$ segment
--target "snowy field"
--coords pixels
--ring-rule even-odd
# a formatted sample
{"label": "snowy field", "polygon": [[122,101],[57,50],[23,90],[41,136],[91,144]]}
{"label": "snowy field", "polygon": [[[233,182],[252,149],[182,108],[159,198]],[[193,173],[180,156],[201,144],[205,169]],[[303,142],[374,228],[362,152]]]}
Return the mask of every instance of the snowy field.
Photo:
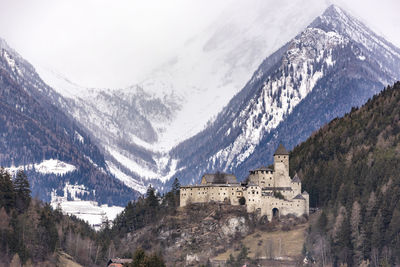
{"label": "snowy field", "polygon": [[[99,230],[103,222],[114,220],[117,215],[123,211],[123,207],[116,206],[100,205],[94,201],[88,201],[82,200],[77,196],[80,194],[90,193],[87,188],[83,185],[74,185],[67,183],[64,188],[63,192],[63,196],[58,196],[55,190],[51,193],[51,205],[54,209],[61,208],[64,214],[73,215],[85,221],[92,226],[95,230]],[[95,195],[95,190],[91,192]]]}
{"label": "snowy field", "polygon": [[106,221],[106,220],[111,221],[120,213],[123,211],[124,207],[115,206],[111,206],[103,205],[99,206],[97,202],[92,201],[72,200],[74,201],[51,202],[52,207],[55,209],[59,206],[62,210],[64,214],[73,215],[85,221],[91,225],[95,230],[100,230],[102,223]]}

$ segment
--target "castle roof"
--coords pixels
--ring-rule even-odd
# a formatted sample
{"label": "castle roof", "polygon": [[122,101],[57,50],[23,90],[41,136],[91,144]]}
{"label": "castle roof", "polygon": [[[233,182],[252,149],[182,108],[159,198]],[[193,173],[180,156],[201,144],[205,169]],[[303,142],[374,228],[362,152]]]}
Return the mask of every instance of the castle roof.
{"label": "castle roof", "polygon": [[209,185],[210,184],[238,184],[236,176],[232,174],[222,173],[216,173],[214,174],[204,174],[203,177]]}
{"label": "castle roof", "polygon": [[272,169],[265,166],[261,166],[261,167],[251,170],[253,171],[272,171]]}
{"label": "castle roof", "polygon": [[294,183],[301,183],[301,181],[298,176],[297,173],[296,173],[291,182]]}
{"label": "castle roof", "polygon": [[282,144],[283,143],[280,143],[277,149],[274,154],[275,155],[289,155],[289,153],[286,149]]}
{"label": "castle roof", "polygon": [[299,194],[292,199],[298,199],[305,200],[305,198],[300,194]]}

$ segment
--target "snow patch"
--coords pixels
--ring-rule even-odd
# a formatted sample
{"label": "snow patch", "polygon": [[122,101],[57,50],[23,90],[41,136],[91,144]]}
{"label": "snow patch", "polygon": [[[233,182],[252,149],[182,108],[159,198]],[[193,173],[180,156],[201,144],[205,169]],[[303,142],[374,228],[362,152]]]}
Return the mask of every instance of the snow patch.
{"label": "snow patch", "polygon": [[50,174],[63,175],[69,172],[72,172],[76,170],[75,166],[64,162],[57,159],[48,159],[50,160],[45,160],[38,164],[30,164],[23,166],[12,166],[4,169],[14,176],[16,174],[18,170],[30,170],[35,169],[35,171],[41,173],[46,174]]}
{"label": "snow patch", "polygon": [[75,139],[76,139],[81,143],[83,144],[84,143],[84,139],[83,136],[76,131],[75,132]]}
{"label": "snow patch", "polygon": [[35,167],[36,172],[39,172],[45,174],[50,174],[63,175],[69,172],[72,172],[76,170],[76,166],[61,161],[57,159],[49,159],[51,160],[46,160],[40,163],[41,164],[36,164]]}

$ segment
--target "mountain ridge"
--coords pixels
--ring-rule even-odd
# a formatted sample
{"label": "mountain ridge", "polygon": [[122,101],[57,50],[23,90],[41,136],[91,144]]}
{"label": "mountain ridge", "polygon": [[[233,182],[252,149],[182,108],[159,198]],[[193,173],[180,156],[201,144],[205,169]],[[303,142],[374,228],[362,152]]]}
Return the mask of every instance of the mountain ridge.
{"label": "mountain ridge", "polygon": [[[66,110],[78,121],[85,125],[92,136],[101,136],[95,140],[102,149],[115,174],[121,173],[121,180],[137,181],[137,189],[144,190],[146,185],[150,183],[158,187],[164,187],[164,181],[176,173],[176,161],[170,157],[168,152],[172,147],[206,127],[207,123],[213,120],[216,115],[235,93],[239,91],[249,78],[250,74],[265,57],[296,34],[302,27],[307,25],[326,5],[317,0],[307,1],[308,11],[300,13],[296,5],[299,1],[284,1],[278,6],[274,7],[261,0],[253,0],[229,6],[219,18],[203,31],[194,35],[190,42],[185,43],[172,59],[150,74],[148,78],[136,85],[120,90],[96,89],[88,96],[74,96]],[[126,101],[133,97],[146,99],[145,109],[161,106],[160,119],[156,122],[140,108],[141,104]],[[126,133],[120,137],[114,130],[114,125],[120,121]],[[52,81],[51,76],[47,81],[59,92],[63,92],[63,85]],[[142,90],[150,97],[137,94],[138,90]],[[129,118],[124,112],[128,109],[133,111]],[[102,104],[108,101],[114,103],[111,107]],[[128,129],[139,126],[138,131],[133,132]],[[72,92],[79,91],[71,84]],[[118,109],[119,103],[124,108]],[[286,10],[282,14],[278,10]],[[96,114],[91,118],[88,114]],[[101,107],[97,112],[96,107]]]}
{"label": "mountain ridge", "polygon": [[[74,184],[83,184],[90,188],[90,193],[81,196],[85,199],[95,200],[100,203],[117,204],[123,205],[128,201],[135,198],[135,192],[114,179],[107,169],[106,163],[102,154],[98,148],[76,122],[54,105],[54,101],[63,101],[62,97],[43,82],[30,64],[7,45],[4,40],[1,40],[0,48],[0,102],[2,127],[0,127],[1,135],[0,144],[1,148],[0,165],[12,169],[19,166],[26,170],[31,180],[33,194],[46,201],[50,201],[52,191],[61,192],[67,182]],[[35,166],[42,163],[55,164],[50,160],[61,160],[54,168],[70,164],[74,166],[67,173],[59,175],[55,169],[45,173],[35,170]]]}
{"label": "mountain ridge", "polygon": [[[267,68],[263,68],[263,63],[243,90],[233,98],[214,125],[200,134],[186,141],[172,151],[173,156],[185,155],[185,159],[179,162],[178,167],[187,168],[192,170],[185,170],[175,176],[188,183],[196,182],[201,173],[218,170],[233,172],[244,179],[248,170],[270,162],[273,149],[280,142],[291,148],[325,123],[337,116],[344,114],[353,106],[363,104],[367,99],[400,76],[397,70],[400,65],[400,58],[395,47],[394,54],[384,49],[390,45],[380,46],[379,53],[370,53],[367,46],[350,39],[350,35],[337,32],[332,28],[328,31],[324,31],[329,25],[324,24],[323,18],[329,16],[331,23],[335,18],[336,27],[346,14],[345,22],[357,20],[335,6],[330,6],[323,15],[315,19],[306,30],[301,33],[284,47],[282,53],[277,52],[278,61],[271,60],[271,64]],[[298,92],[304,79],[290,69],[294,59],[292,51],[304,51],[305,57],[297,57],[297,61],[309,58],[307,70],[301,74],[307,79],[305,88],[309,91],[293,109],[283,109],[282,119],[267,131],[263,131],[267,125],[261,119],[268,121],[267,113],[257,111],[255,107],[270,97],[276,90],[285,96]],[[231,117],[240,118],[241,114],[249,117],[241,122],[242,128],[232,123],[224,123],[234,121]],[[261,134],[255,138],[255,146],[248,141],[250,134],[254,132],[255,126]],[[232,136],[234,132],[233,138],[239,145],[239,151],[235,151],[230,147]],[[295,125],[301,133],[301,137],[290,131],[291,125]],[[361,25],[358,33],[365,35],[365,26],[357,21],[354,25]],[[244,135],[243,141],[237,139],[246,127],[249,134]],[[337,42],[327,49],[323,47],[336,38]],[[323,98],[332,110],[324,108],[323,101],[315,102]],[[247,105],[248,112],[240,111],[239,105]],[[190,148],[194,156],[188,158],[185,153]],[[299,124],[300,119],[307,118],[305,126]],[[281,86],[272,88],[273,83],[281,81]],[[319,108],[319,114],[312,110],[314,105]],[[278,102],[276,106],[290,104],[290,101],[282,104]],[[263,97],[254,97],[254,91],[258,94]],[[373,39],[381,41],[374,33]],[[286,59],[278,56],[286,53]],[[346,94],[349,89],[351,93],[349,98]],[[236,165],[225,165],[229,161]],[[388,59],[388,67],[384,62]],[[309,108],[303,103],[308,103]],[[294,79],[295,83],[290,82]]]}

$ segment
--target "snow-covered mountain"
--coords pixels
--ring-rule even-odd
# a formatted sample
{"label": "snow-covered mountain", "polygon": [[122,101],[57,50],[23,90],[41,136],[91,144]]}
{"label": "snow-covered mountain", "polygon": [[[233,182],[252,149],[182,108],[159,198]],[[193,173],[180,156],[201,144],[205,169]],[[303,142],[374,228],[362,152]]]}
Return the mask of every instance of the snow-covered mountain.
{"label": "snow-covered mountain", "polygon": [[290,149],[307,138],[314,131],[332,119],[349,111],[354,106],[360,106],[369,98],[389,84],[400,78],[400,50],[371,31],[367,27],[338,7],[331,6],[298,35],[264,61],[247,84],[229,103],[208,128],[174,148],[170,154],[172,158],[178,159],[177,168],[181,170],[176,175],[184,183],[198,182],[200,176],[205,172],[220,170],[234,173],[244,179],[249,169],[270,163],[273,152],[281,141]]}
{"label": "snow-covered mountain", "polygon": [[80,196],[86,200],[96,201],[102,204],[116,204],[123,205],[137,196],[137,192],[115,179],[109,171],[103,155],[98,147],[76,121],[61,110],[68,106],[68,102],[59,94],[43,82],[31,64],[22,58],[18,53],[8,46],[4,40],[0,39],[0,166],[12,171],[22,168],[27,172],[32,188],[33,195],[39,197],[43,200],[50,201],[52,191],[60,192],[67,183],[85,186],[91,193]]}
{"label": "snow-covered mountain", "polygon": [[[323,12],[326,4],[318,0],[307,1],[285,0],[276,5],[264,0],[239,1],[224,11],[211,25],[185,43],[178,53],[167,62],[152,72],[138,84],[126,89],[93,89],[81,88],[59,75],[52,73],[45,69],[39,70],[41,77],[63,96],[68,104],[64,110],[85,126],[103,149],[109,169],[126,184],[142,192],[148,183],[160,186],[178,171],[176,167],[177,161],[169,156],[169,151],[181,142],[204,129],[228,103],[231,98],[242,89],[262,60],[284,44],[309,24],[315,17]],[[300,3],[307,6],[302,11],[297,7]]]}
{"label": "snow-covered mountain", "polygon": [[375,34],[360,22],[336,6],[330,6],[319,18],[315,13],[321,14],[324,4],[319,1],[306,2],[309,7],[299,10],[296,6],[296,1],[283,1],[278,11],[267,2],[255,0],[250,2],[257,8],[246,9],[247,4],[241,3],[228,9],[213,25],[186,43],[177,56],[156,70],[139,84],[123,89],[92,89],[82,88],[57,75],[40,70],[41,76],[64,97],[53,100],[88,130],[101,148],[109,171],[128,186],[144,193],[149,182],[163,190],[173,177],[179,177],[183,183],[196,182],[204,172],[219,170],[234,172],[241,178],[245,177],[248,169],[269,163],[276,145],[281,141],[289,148],[304,140],[314,131],[330,120],[347,112],[351,107],[360,105],[386,85],[399,78],[400,60],[399,49]]}

